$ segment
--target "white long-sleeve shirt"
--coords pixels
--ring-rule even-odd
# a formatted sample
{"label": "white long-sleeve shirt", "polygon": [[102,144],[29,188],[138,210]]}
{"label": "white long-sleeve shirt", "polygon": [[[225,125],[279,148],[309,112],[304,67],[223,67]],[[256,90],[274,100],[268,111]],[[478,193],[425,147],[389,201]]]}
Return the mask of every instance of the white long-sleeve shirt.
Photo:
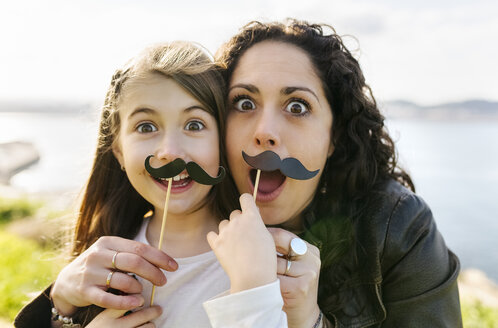
{"label": "white long-sleeve shirt", "polygon": [[204,303],[204,307],[209,317],[212,327],[223,328],[236,327],[287,328],[287,320],[285,312],[282,311],[283,302],[280,290],[279,279],[274,282],[266,285],[232,294],[227,293]]}
{"label": "white long-sleeve shirt", "polygon": [[[175,258],[178,264],[178,269],[174,272],[163,271],[167,278],[167,282],[165,286],[155,288],[154,304],[162,306],[163,313],[160,318],[154,320],[156,327],[178,328],[183,327],[215,328],[238,327],[265,328],[287,328],[286,313],[282,311],[283,303],[278,280],[270,284],[233,294],[229,294],[230,282],[228,277],[217,260],[214,251],[209,252],[186,258]],[[143,286],[143,295],[147,304],[150,299],[152,284],[144,279],[137,277]],[[135,240],[147,244],[146,232],[149,220],[145,219]]]}

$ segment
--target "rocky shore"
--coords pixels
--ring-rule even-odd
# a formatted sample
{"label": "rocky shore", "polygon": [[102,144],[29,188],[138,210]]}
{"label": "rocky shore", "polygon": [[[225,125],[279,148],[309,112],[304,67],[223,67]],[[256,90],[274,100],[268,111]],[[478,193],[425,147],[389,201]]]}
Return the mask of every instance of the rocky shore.
{"label": "rocky shore", "polygon": [[38,151],[33,144],[27,142],[15,141],[16,142],[0,143],[0,183],[7,184],[12,176],[36,163],[41,159]]}

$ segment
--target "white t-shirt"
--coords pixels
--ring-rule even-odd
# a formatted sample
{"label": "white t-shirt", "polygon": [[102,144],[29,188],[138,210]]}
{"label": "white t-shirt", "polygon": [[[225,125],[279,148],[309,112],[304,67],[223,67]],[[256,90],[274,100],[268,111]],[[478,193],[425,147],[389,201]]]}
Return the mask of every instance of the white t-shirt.
{"label": "white t-shirt", "polygon": [[[154,304],[161,305],[163,312],[162,316],[154,321],[157,328],[166,327],[170,328],[191,327],[207,328],[230,327],[287,327],[286,314],[282,311],[283,301],[280,291],[278,279],[273,283],[235,294],[229,295],[230,283],[229,279],[219,263],[213,251],[186,258],[175,258],[178,264],[178,269],[174,272],[163,271],[167,279],[166,285],[155,288]],[[134,240],[147,244],[146,231],[150,220],[146,219]],[[153,285],[140,277],[137,278],[143,285],[143,295],[148,305]]]}

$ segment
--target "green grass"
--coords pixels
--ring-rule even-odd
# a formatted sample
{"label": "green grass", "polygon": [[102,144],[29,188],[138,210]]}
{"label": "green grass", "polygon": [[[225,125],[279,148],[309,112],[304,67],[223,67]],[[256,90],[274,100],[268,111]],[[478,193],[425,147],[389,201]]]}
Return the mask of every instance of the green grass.
{"label": "green grass", "polygon": [[479,301],[471,302],[463,300],[462,305],[462,315],[465,328],[493,328],[498,327],[498,309],[485,306]]}
{"label": "green grass", "polygon": [[61,267],[62,260],[51,251],[42,249],[36,242],[23,239],[0,230],[0,249],[2,249],[2,255],[0,258],[0,296],[0,316],[12,322],[16,315],[25,303],[34,297],[32,293],[37,292],[42,290],[56,278],[57,274]]}
{"label": "green grass", "polygon": [[24,198],[13,199],[0,197],[0,224],[7,223],[13,220],[28,217],[33,215],[42,206],[41,203],[28,200]]}

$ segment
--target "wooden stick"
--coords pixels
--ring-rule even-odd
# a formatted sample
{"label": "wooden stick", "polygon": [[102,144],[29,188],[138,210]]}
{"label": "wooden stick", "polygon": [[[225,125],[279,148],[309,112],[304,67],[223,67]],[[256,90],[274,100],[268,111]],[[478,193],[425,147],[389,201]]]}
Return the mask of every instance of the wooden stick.
{"label": "wooden stick", "polygon": [[259,184],[261,170],[259,169],[258,168],[257,173],[255,181],[255,187],[253,192],[253,196],[255,202],[256,200],[257,192]]}
{"label": "wooden stick", "polygon": [[[168,210],[169,201],[171,190],[172,182],[172,178],[168,178],[168,185],[165,203],[163,214],[161,229],[160,237],[158,247],[159,251],[160,249],[161,251],[164,234],[166,221]],[[150,302],[150,306],[154,305],[153,304],[155,292],[155,285],[153,285],[152,290]]]}

